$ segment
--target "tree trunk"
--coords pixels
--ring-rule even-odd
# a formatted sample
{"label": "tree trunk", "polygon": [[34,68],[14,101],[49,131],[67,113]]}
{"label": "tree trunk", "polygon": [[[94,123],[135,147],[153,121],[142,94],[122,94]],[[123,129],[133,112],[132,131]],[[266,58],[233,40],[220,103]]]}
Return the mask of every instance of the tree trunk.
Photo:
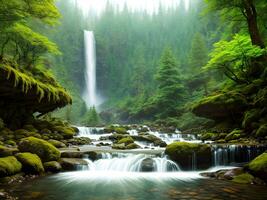
{"label": "tree trunk", "polygon": [[257,22],[257,12],[255,6],[253,2],[253,0],[244,0],[244,5],[247,23],[248,23],[248,28],[252,43],[254,45],[258,46],[262,48],[265,48],[265,45],[261,37],[259,29]]}

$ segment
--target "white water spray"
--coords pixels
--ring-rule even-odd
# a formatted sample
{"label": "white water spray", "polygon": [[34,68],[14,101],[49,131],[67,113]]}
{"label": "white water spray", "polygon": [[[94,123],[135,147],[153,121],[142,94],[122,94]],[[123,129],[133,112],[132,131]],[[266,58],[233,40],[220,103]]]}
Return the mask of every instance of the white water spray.
{"label": "white water spray", "polygon": [[86,86],[84,91],[83,98],[88,108],[94,106],[98,106],[102,103],[101,100],[97,94],[96,89],[96,57],[95,40],[93,31],[86,31],[85,29],[84,33],[85,51],[85,64],[86,62],[85,78]]}

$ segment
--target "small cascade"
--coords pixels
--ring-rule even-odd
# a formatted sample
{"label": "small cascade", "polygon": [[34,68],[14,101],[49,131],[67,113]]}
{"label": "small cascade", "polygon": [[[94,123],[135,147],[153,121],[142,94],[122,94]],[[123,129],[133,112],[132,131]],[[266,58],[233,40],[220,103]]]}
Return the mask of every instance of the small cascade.
{"label": "small cascade", "polygon": [[99,140],[101,136],[108,136],[112,134],[104,134],[104,128],[92,127],[77,127],[79,131],[78,136],[79,137],[87,137],[94,140]]}
{"label": "small cascade", "polygon": [[258,146],[228,145],[213,145],[213,165],[216,166],[223,166],[236,165],[248,162],[255,158],[256,157],[260,154],[264,152],[267,148],[266,146]]}
{"label": "small cascade", "polygon": [[121,153],[119,154],[101,153],[102,159],[97,160],[93,162],[88,159],[84,159],[88,162],[88,166],[83,167],[79,170],[100,171],[108,172],[108,171],[112,172],[116,171],[117,172],[175,172],[180,171],[180,169],[178,165],[165,157],[154,157],[150,155],[138,154],[139,155],[127,154],[123,154]]}

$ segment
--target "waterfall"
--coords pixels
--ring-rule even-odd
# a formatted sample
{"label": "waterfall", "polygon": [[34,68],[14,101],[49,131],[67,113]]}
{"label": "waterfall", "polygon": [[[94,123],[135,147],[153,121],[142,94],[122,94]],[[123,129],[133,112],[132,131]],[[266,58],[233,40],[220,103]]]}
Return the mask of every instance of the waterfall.
{"label": "waterfall", "polygon": [[165,157],[154,157],[150,155],[138,154],[137,155],[131,154],[121,154],[115,155],[107,153],[106,153],[102,155],[102,159],[97,160],[93,162],[88,159],[84,159],[87,161],[88,165],[87,167],[79,168],[82,170],[96,171],[111,172],[115,171],[120,172],[175,172],[180,171],[180,169],[178,165]]}
{"label": "waterfall", "polygon": [[85,75],[85,84],[86,82],[83,98],[88,108],[91,107],[100,105],[102,103],[99,98],[96,91],[96,57],[95,40],[93,31],[86,31],[85,29],[84,33],[85,53],[85,62],[86,66]]}

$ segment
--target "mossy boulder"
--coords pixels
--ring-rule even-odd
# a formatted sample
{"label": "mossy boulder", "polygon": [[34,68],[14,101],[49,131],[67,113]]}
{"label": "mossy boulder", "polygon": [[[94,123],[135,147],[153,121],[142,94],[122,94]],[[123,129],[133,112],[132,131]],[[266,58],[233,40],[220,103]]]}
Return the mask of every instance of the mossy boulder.
{"label": "mossy boulder", "polygon": [[128,134],[127,131],[127,129],[123,127],[115,127],[114,130],[116,133],[121,134]]}
{"label": "mossy boulder", "polygon": [[256,133],[256,137],[261,138],[262,138],[267,136],[267,124],[264,124],[260,126]]}
{"label": "mossy boulder", "polygon": [[56,161],[52,161],[48,162],[45,162],[43,165],[46,172],[51,172],[56,173],[61,171],[62,167],[60,163]]}
{"label": "mossy boulder", "polygon": [[246,167],[252,174],[260,178],[266,182],[267,182],[267,153],[263,153],[250,162]]}
{"label": "mossy boulder", "polygon": [[244,116],[242,124],[242,128],[246,129],[244,130],[249,130],[253,129],[253,123],[257,122],[261,116],[260,117],[261,113],[261,109],[252,109],[247,111],[246,111]]}
{"label": "mossy boulder", "polygon": [[243,173],[243,174],[238,175],[234,177],[232,181],[236,183],[245,184],[252,184],[254,179],[254,178],[251,174],[247,173]]}
{"label": "mossy boulder", "polygon": [[24,172],[32,174],[39,174],[44,172],[44,168],[41,160],[36,154],[28,153],[19,153],[15,155],[19,162],[21,162],[23,167],[22,168]]}
{"label": "mossy boulder", "polygon": [[51,140],[48,140],[49,143],[53,145],[57,148],[65,148],[66,146],[64,143],[57,140],[49,139]]}
{"label": "mossy boulder", "polygon": [[248,105],[247,101],[245,96],[239,93],[235,92],[229,92],[225,93],[221,93],[210,96],[203,99],[199,102],[194,105],[192,111],[194,114],[200,117],[203,117],[217,121],[228,118],[232,118],[234,115],[236,119],[238,115],[239,116],[242,116],[244,112]]}
{"label": "mossy boulder", "polygon": [[23,129],[27,130],[31,132],[38,132],[38,131],[34,126],[30,124],[27,124],[23,126]]}
{"label": "mossy boulder", "polygon": [[212,140],[212,139],[215,135],[215,133],[206,133],[202,135],[201,138],[202,141],[208,140]]}
{"label": "mossy boulder", "polygon": [[52,127],[52,130],[57,132],[61,134],[63,134],[61,135],[65,138],[63,139],[69,139],[73,138],[76,133],[75,130],[69,127],[61,126],[54,126],[56,127]]}
{"label": "mossy boulder", "polygon": [[176,162],[182,169],[187,170],[191,170],[193,167],[194,162],[195,162],[197,169],[206,169],[210,167],[212,163],[212,151],[210,146],[205,144],[196,144],[184,142],[175,142],[166,146],[165,152],[171,159],[172,160]]}
{"label": "mossy boulder", "polygon": [[10,148],[0,145],[0,157],[4,157],[11,156],[17,153],[18,151],[18,149],[14,148]]}
{"label": "mossy boulder", "polygon": [[240,130],[235,130],[233,131],[226,136],[225,139],[226,141],[230,141],[240,139],[242,136],[243,132]]}
{"label": "mossy boulder", "polygon": [[37,154],[42,160],[44,162],[53,161],[57,161],[60,157],[60,153],[58,149],[48,142],[44,140],[33,137],[27,137],[29,138],[25,138],[20,141],[18,147],[21,152],[29,152]]}
{"label": "mossy boulder", "polygon": [[3,177],[13,175],[17,173],[21,172],[22,166],[20,162],[15,158],[17,157],[12,156],[8,156],[10,157],[0,158],[0,177]]}
{"label": "mossy boulder", "polygon": [[127,146],[129,144],[134,143],[134,141],[132,137],[125,137],[127,138],[123,138],[118,141],[118,144],[122,144],[123,143]]}
{"label": "mossy boulder", "polygon": [[140,148],[140,146],[135,143],[131,143],[127,145],[124,143],[120,143],[122,144],[113,144],[112,147],[114,149],[124,150],[128,150]]}

